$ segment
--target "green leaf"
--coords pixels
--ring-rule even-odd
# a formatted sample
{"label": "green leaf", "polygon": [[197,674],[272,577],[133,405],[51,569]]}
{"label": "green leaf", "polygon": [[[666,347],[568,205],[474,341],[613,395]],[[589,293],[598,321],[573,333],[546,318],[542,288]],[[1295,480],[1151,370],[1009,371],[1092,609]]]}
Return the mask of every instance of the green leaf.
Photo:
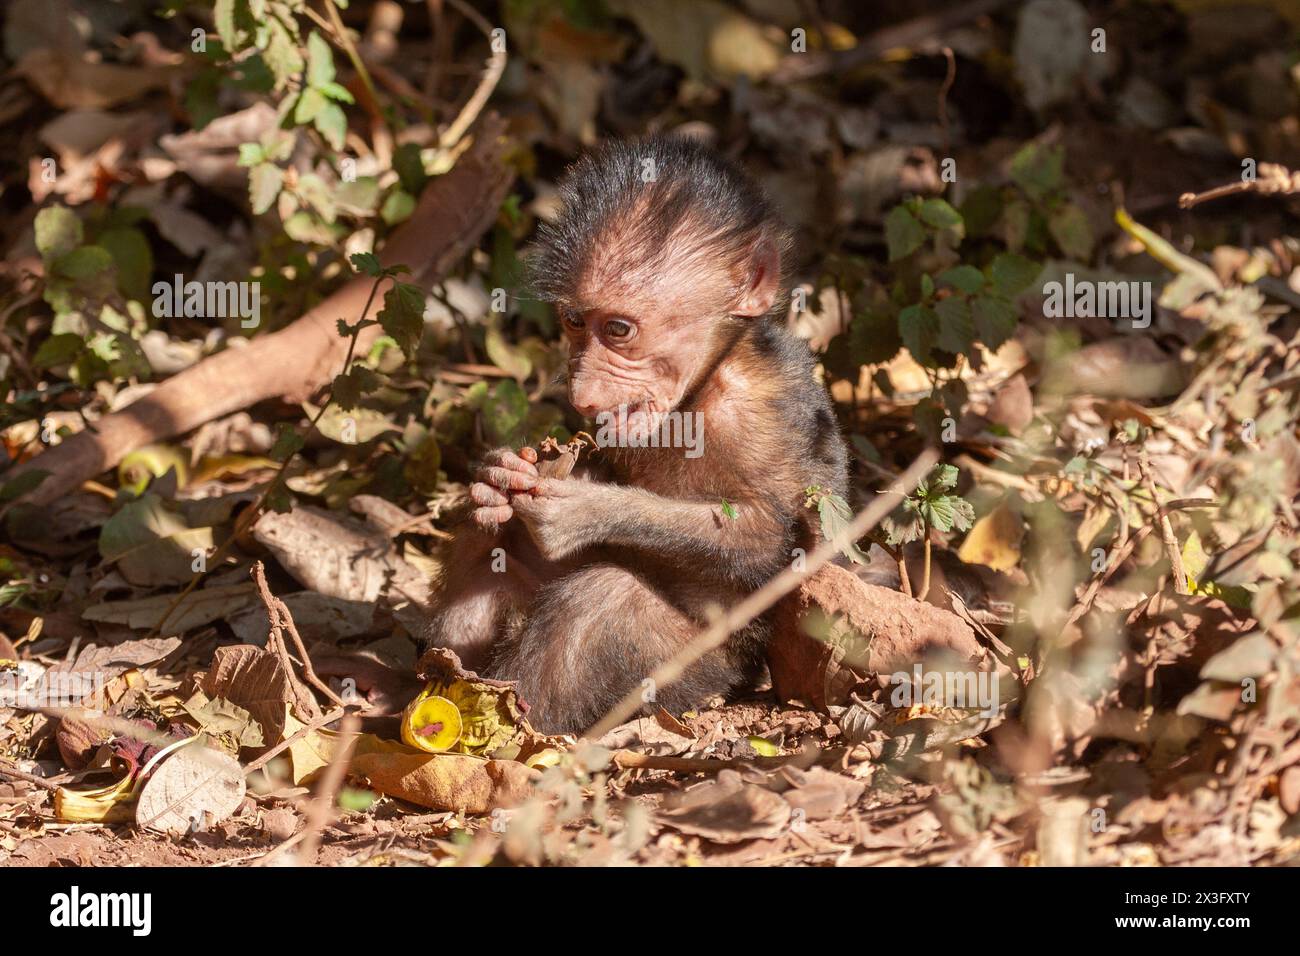
{"label": "green leaf", "polygon": [[325,96],[316,89],[309,87],[303,90],[296,103],[294,110],[294,124],[305,125],[312,122],[328,102]]}
{"label": "green leaf", "polygon": [[242,39],[242,32],[236,25],[236,12],[237,0],[215,0],[213,8],[213,18],[219,36],[226,50],[234,52],[241,45]]}
{"label": "green leaf", "polygon": [[263,162],[252,168],[249,178],[250,201],[254,215],[260,215],[268,211],[275,203],[283,184],[284,174],[280,168],[270,163]]}
{"label": "green leaf", "polygon": [[965,300],[957,296],[951,296],[938,302],[934,308],[940,323],[936,343],[939,348],[954,354],[965,354],[971,350],[974,339],[974,327],[969,306]]}
{"label": "green leaf", "polygon": [[940,319],[933,309],[923,305],[911,305],[901,310],[898,317],[898,330],[902,341],[914,358],[923,364],[929,364],[932,359],[932,351],[938,339],[940,328]]}
{"label": "green leaf", "polygon": [[262,145],[254,142],[239,143],[237,166],[252,168],[267,159],[266,154]]}
{"label": "green leaf", "polygon": [[962,217],[948,202],[939,198],[928,198],[921,203],[920,214],[920,219],[929,226],[938,229],[947,229],[963,225]]}
{"label": "green leaf", "polygon": [[962,531],[968,530],[974,522],[974,507],[964,499],[957,496],[941,496],[923,500],[920,505],[921,516],[932,527],[943,532],[955,530]]}
{"label": "green leaf", "polygon": [[377,177],[371,176],[363,176],[352,182],[342,182],[337,184],[334,191],[336,205],[341,209],[354,215],[367,216],[373,213],[378,205],[380,191]]}
{"label": "green leaf", "polygon": [[288,488],[284,484],[276,483],[266,492],[265,503],[267,508],[278,514],[286,514],[292,511],[293,499]]}
{"label": "green leaf", "polygon": [[73,361],[82,350],[84,343],[81,336],[71,333],[60,333],[48,337],[38,349],[32,360],[33,365],[38,368],[49,368],[67,364]]}
{"label": "green leaf", "polygon": [[970,193],[960,208],[967,237],[978,238],[987,235],[994,227],[1002,213],[1004,201],[1000,187],[986,186],[979,186]]}
{"label": "green leaf", "polygon": [[868,310],[855,315],[850,326],[848,341],[849,359],[857,366],[883,363],[894,357],[903,345],[899,335],[899,322],[895,316],[885,311]]}
{"label": "green leaf", "polygon": [[499,368],[517,380],[523,382],[532,372],[532,361],[525,350],[509,342],[497,327],[491,325],[485,335],[485,349],[490,360]]}
{"label": "green leaf", "polygon": [[303,210],[298,210],[284,222],[284,231],[290,238],[303,243],[318,245],[328,245],[336,239],[338,230],[313,213]]}
{"label": "green leaf", "polygon": [[305,65],[296,41],[279,19],[272,17],[263,22],[268,32],[268,39],[262,55],[275,79],[275,89],[284,89],[292,79],[302,72]]}
{"label": "green leaf", "polygon": [[1002,236],[1010,251],[1014,253],[1023,248],[1028,240],[1032,208],[1025,200],[1017,198],[1009,201],[1004,210],[1001,222],[1002,226]]}
{"label": "green leaf", "polygon": [[330,146],[337,151],[344,148],[347,129],[347,121],[346,116],[342,109],[334,102],[325,101],[314,117],[314,125]]}
{"label": "green leaf", "polygon": [[738,519],[739,515],[738,510],[734,504],[724,498],[721,502],[721,509],[724,516],[733,521]]}
{"label": "green leaf", "polygon": [[322,94],[336,101],[344,103],[351,104],[355,102],[353,95],[347,89],[336,82],[327,82],[314,87]]}
{"label": "green leaf", "polygon": [[382,383],[382,378],[373,370],[365,366],[354,366],[347,372],[334,377],[330,395],[338,407],[345,411],[355,409],[363,396],[372,393],[378,389]]}
{"label": "green leaf", "polygon": [[927,272],[921,276],[920,283],[922,298],[928,300],[933,296],[935,289],[935,283],[933,278]]}
{"label": "green leaf", "polygon": [[1048,228],[1053,238],[1066,256],[1077,261],[1086,262],[1090,259],[1094,241],[1091,226],[1085,214],[1078,206],[1071,203],[1064,203],[1051,211],[1048,221]]}
{"label": "green leaf", "polygon": [[985,281],[984,273],[972,266],[963,264],[946,270],[938,276],[939,281],[946,283],[969,295],[978,292],[983,288]]}
{"label": "green leaf", "polygon": [[308,61],[306,82],[309,87],[318,87],[334,81],[336,73],[331,49],[328,42],[314,29],[309,35],[307,41]]}
{"label": "green leaf", "polygon": [[[818,502],[818,510],[823,537],[828,541],[832,541],[852,520],[852,509],[844,499],[832,493],[825,493]],[[868,558],[853,540],[844,542],[840,547],[841,552],[853,562],[864,565],[868,563]]]}
{"label": "green leaf", "polygon": [[150,298],[149,283],[153,269],[153,257],[151,248],[145,236],[138,228],[122,227],[105,230],[99,237],[99,243],[109,252],[117,269],[119,285],[130,298],[143,302]]}
{"label": "green leaf", "polygon": [[380,210],[381,218],[389,225],[394,225],[403,221],[410,217],[416,205],[416,200],[411,194],[399,189],[391,191],[385,199]]}
{"label": "green leaf", "polygon": [[1017,295],[1029,287],[1040,272],[1040,266],[1021,256],[1011,253],[1001,253],[995,257],[988,267],[988,275],[996,292],[1009,298]]}
{"label": "green leaf", "polygon": [[333,223],[337,217],[337,213],[331,189],[319,176],[313,173],[307,173],[300,176],[295,191],[320,217],[325,223]]}
{"label": "green leaf", "polygon": [[350,258],[351,263],[356,271],[376,279],[381,275],[382,267],[379,259],[373,252],[354,253]]}
{"label": "green leaf", "polygon": [[529,405],[527,394],[514,379],[505,379],[498,382],[484,399],[481,407],[485,436],[491,445],[512,445],[522,437],[522,427],[528,415]]}
{"label": "green leaf", "polygon": [[1018,317],[1017,311],[1009,301],[992,295],[981,295],[972,300],[972,313],[975,330],[980,341],[990,350],[995,350],[1011,336],[1016,326]]}
{"label": "green leaf", "polygon": [[35,218],[35,240],[37,248],[43,259],[47,262],[66,254],[80,245],[83,240],[84,232],[80,219],[69,208],[62,206],[52,206],[39,211]]}
{"label": "green leaf", "polygon": [[408,358],[413,357],[419,344],[424,325],[425,298],[421,289],[408,283],[397,283],[385,293],[384,306],[377,317],[386,334],[394,340]]}
{"label": "green leaf", "polygon": [[959,470],[956,466],[948,464],[940,464],[935,466],[925,481],[918,486],[918,490],[923,497],[933,494],[946,492],[956,487],[959,476]]}
{"label": "green leaf", "polygon": [[274,443],[269,452],[269,456],[278,462],[284,462],[298,452],[305,444],[303,436],[295,429],[287,425],[282,425]]}
{"label": "green leaf", "polygon": [[106,248],[96,245],[88,245],[79,247],[59,257],[53,264],[52,268],[54,272],[75,280],[83,280],[101,274],[113,266],[113,258]]}
{"label": "green leaf", "polygon": [[918,502],[913,498],[909,497],[887,517],[882,521],[881,525],[887,543],[894,547],[914,541],[919,540],[924,532],[924,525],[920,514]]}
{"label": "green leaf", "polygon": [[1031,142],[1020,149],[1013,158],[1009,170],[1012,180],[1033,200],[1041,202],[1064,185],[1064,148],[1060,146],[1044,146]]}
{"label": "green leaf", "polygon": [[905,206],[900,205],[893,208],[886,217],[885,224],[886,241],[889,253],[889,261],[893,262],[904,258],[919,249],[925,239],[925,231],[923,226]]}

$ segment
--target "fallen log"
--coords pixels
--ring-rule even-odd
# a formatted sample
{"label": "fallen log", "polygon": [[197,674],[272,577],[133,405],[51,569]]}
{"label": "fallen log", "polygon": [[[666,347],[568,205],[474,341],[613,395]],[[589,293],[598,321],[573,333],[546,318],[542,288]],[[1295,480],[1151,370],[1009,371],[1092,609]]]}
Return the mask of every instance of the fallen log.
{"label": "fallen log", "polygon": [[[374,281],[364,275],[353,280],[280,331],[252,339],[245,347],[226,349],[169,378],[142,398],[94,423],[94,430],[85,429],[3,474],[6,482],[32,470],[49,473],[36,488],[17,500],[37,505],[47,504],[115,466],[133,449],[191,431],[206,422],[276,397],[295,403],[307,400],[341,371],[349,341],[338,334],[336,323],[341,317],[353,323],[360,318]],[[386,266],[405,264],[412,272],[403,279],[426,287],[442,277],[471,250],[495,219],[515,175],[504,161],[504,122],[492,114],[479,122],[472,145],[449,172],[430,179],[410,219],[395,230],[379,255]],[[361,354],[381,331],[375,325],[362,331],[357,347]],[[376,297],[371,313],[382,307],[381,297]]]}

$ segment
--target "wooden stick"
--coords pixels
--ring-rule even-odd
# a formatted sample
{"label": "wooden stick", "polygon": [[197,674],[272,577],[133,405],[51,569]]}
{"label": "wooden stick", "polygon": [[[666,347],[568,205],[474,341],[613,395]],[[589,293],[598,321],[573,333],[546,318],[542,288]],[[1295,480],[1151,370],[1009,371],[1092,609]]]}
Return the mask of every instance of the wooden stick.
{"label": "wooden stick", "polygon": [[1145,452],[1140,452],[1137,458],[1138,467],[1143,483],[1151,497],[1157,513],[1157,517],[1166,551],[1170,560],[1175,582],[1175,589],[1178,594],[1187,594],[1187,576],[1183,565],[1179,543],[1175,534],[1165,506],[1160,502]]}
{"label": "wooden stick", "polygon": [[[18,500],[45,506],[119,463],[127,453],[146,444],[189,432],[206,422],[275,397],[298,403],[309,398],[336,375],[350,342],[336,333],[337,318],[374,318],[359,314],[374,282],[369,277],[359,276],[282,330],[254,338],[243,348],[228,348],[167,379],[147,395],[96,422],[94,431],[85,430],[4,473],[7,481],[33,470],[48,473],[39,486]],[[505,123],[489,114],[478,127],[474,144],[447,174],[431,178],[413,215],[388,239],[381,256],[387,265],[406,263],[413,268],[412,282],[429,285],[460,261],[494,221],[515,174],[503,163]],[[381,332],[378,325],[362,330],[356,348],[365,350]]]}
{"label": "wooden stick", "polygon": [[359,720],[356,715],[347,715],[340,729],[340,742],[325,773],[321,778],[316,794],[307,811],[301,855],[303,860],[310,865],[314,863],[322,831],[331,817],[336,797],[343,781],[358,734]]}
{"label": "wooden stick", "polygon": [[[882,493],[850,522],[832,539],[822,543],[806,557],[804,571],[788,567],[756,591],[735,605],[710,626],[701,631],[673,657],[655,669],[650,678],[654,686],[663,687],[679,679],[686,669],[706,654],[722,645],[731,634],[755,620],[788,594],[796,590],[808,575],[812,575],[835,558],[842,546],[859,540],[888,514],[927,475],[939,459],[938,450],[927,447],[904,473],[895,487]],[[641,707],[642,686],[638,684],[585,735],[593,739],[599,738],[634,715]]]}

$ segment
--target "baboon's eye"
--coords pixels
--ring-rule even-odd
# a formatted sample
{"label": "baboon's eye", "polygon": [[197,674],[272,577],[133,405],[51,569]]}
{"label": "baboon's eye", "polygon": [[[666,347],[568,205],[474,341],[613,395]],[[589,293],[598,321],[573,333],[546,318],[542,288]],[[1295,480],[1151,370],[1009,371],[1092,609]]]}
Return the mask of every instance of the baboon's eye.
{"label": "baboon's eye", "polygon": [[585,321],[581,316],[575,313],[566,313],[563,317],[564,326],[571,331],[580,332],[585,329]]}
{"label": "baboon's eye", "polygon": [[631,339],[635,332],[635,328],[631,323],[621,319],[611,319],[605,323],[603,327],[604,335],[611,340],[617,342],[625,342]]}

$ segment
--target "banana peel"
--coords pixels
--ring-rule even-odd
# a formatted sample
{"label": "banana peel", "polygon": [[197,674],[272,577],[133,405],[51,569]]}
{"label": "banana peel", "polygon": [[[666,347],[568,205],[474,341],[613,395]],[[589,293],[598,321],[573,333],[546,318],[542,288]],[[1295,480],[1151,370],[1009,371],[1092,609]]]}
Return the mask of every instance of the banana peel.
{"label": "banana peel", "polygon": [[137,496],[143,493],[153,479],[162,477],[170,471],[175,471],[177,487],[184,487],[188,481],[189,465],[187,455],[180,450],[164,445],[153,444],[144,446],[129,453],[123,458],[118,467],[119,486]]}
{"label": "banana peel", "polygon": [[[459,736],[443,751],[478,756],[494,756],[505,747],[536,735],[525,720],[527,708],[519,698],[513,683],[484,678],[465,670],[454,652],[444,648],[435,648],[428,651],[417,664],[417,674],[426,681],[425,689],[403,716],[403,740],[421,750],[430,750],[408,739],[407,725],[411,723],[413,735],[417,733],[413,721],[421,701],[440,697],[458,712],[461,726]],[[429,714],[435,706],[445,715],[442,705],[430,705]]]}
{"label": "banana peel", "polygon": [[450,750],[461,739],[463,724],[460,711],[451,700],[433,693],[430,685],[406,707],[402,716],[401,735],[403,742],[415,749],[431,753],[438,753]]}
{"label": "banana peel", "polygon": [[407,706],[402,717],[403,745],[391,744],[383,750],[361,748],[360,741],[350,769],[374,790],[433,809],[484,814],[495,808],[514,805],[526,798],[545,767],[556,765],[564,756],[563,741],[538,734],[526,721],[527,706],[518,696],[514,683],[487,679],[465,670],[454,652],[439,647],[426,652],[417,665],[417,673],[426,683],[422,692]]}
{"label": "banana peel", "polygon": [[[436,810],[480,814],[516,804],[530,795],[543,767],[556,765],[565,755],[564,741],[537,734],[526,721],[527,706],[518,697],[514,683],[490,680],[464,670],[454,652],[434,648],[421,659],[416,670],[426,687],[403,711],[400,742],[361,733],[354,742],[349,772],[372,790]],[[324,729],[304,736],[287,747],[294,785],[310,783],[333,761],[342,739],[338,733]],[[287,710],[283,733],[288,738],[304,726]]]}
{"label": "banana peel", "polygon": [[138,794],[139,782],[132,780],[132,775],[128,773],[111,785],[89,790],[73,790],[60,786],[54,793],[54,808],[56,817],[62,822],[118,823],[134,821],[134,808]]}

